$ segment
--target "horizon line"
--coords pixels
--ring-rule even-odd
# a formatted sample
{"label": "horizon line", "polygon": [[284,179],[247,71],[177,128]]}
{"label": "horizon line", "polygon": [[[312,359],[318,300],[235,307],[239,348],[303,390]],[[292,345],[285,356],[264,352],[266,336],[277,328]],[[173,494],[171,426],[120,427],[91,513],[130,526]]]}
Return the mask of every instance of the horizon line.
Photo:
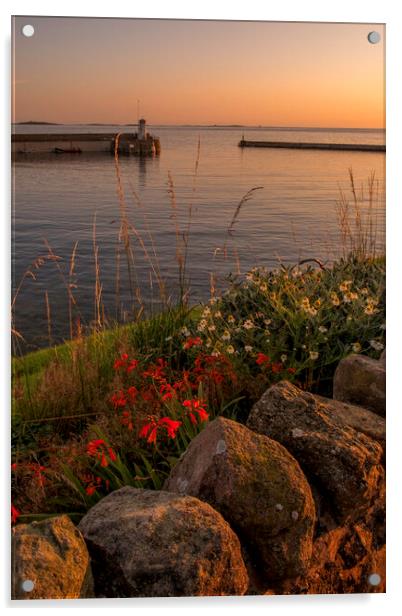
{"label": "horizon line", "polygon": [[[385,131],[387,127],[360,127],[330,126],[308,126],[286,125],[244,124],[232,123],[229,124],[213,123],[204,124],[200,123],[159,123],[148,123],[149,126],[178,127],[191,127],[214,128],[224,127],[231,128],[261,128],[278,129],[317,130],[364,130]],[[83,121],[77,122],[53,122],[45,121],[27,120],[25,121],[11,122],[12,126],[21,125],[39,125],[62,126],[137,126],[139,122],[130,122],[126,123],[116,122],[87,122]]]}

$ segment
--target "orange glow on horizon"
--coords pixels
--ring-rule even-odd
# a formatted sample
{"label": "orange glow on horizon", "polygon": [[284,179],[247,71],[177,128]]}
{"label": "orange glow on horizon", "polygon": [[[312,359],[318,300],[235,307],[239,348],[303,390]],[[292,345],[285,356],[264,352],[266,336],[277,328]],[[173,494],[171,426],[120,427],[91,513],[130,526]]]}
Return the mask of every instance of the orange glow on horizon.
{"label": "orange glow on horizon", "polygon": [[[20,31],[27,18],[17,17],[15,22],[14,97],[13,121],[43,121],[63,123],[135,123],[137,119],[137,98],[141,101],[140,113],[152,124],[233,124],[279,126],[385,128],[384,44],[385,29],[383,25],[264,22],[226,22],[155,20],[118,20],[79,18],[30,18],[36,33],[30,40],[23,37]],[[375,29],[381,33],[381,42],[377,45],[369,45],[366,33]]]}

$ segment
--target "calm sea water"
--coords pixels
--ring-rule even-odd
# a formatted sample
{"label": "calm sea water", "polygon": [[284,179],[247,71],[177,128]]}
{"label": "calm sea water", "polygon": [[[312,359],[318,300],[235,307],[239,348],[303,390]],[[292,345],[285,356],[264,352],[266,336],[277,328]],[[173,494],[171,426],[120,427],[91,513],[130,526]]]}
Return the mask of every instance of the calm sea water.
{"label": "calm sea water", "polygon": [[[358,186],[374,171],[379,183],[380,196],[377,209],[378,229],[382,239],[385,223],[384,178],[386,156],[382,153],[283,150],[273,149],[240,149],[237,144],[244,132],[245,139],[384,144],[385,132],[368,130],[245,129],[239,128],[154,127],[149,130],[160,137],[162,150],[160,158],[121,158],[121,168],[128,218],[141,235],[148,250],[152,252],[152,241],[169,289],[174,294],[177,277],[175,225],[168,190],[168,172],[173,179],[179,226],[184,230],[188,223],[188,210],[192,205],[188,261],[192,301],[196,302],[209,297],[211,276],[216,277],[218,286],[223,284],[228,273],[237,269],[236,253],[243,272],[255,265],[276,267],[279,261],[292,264],[300,259],[316,257],[329,262],[341,252],[335,205],[341,188],[349,191],[348,169],[352,168]],[[103,301],[106,311],[113,319],[116,315],[116,257],[120,220],[114,160],[107,155],[88,156],[80,155],[14,163],[13,258],[13,284],[15,289],[30,264],[46,252],[45,239],[60,258],[59,268],[47,261],[23,282],[16,303],[16,327],[26,339],[28,350],[48,344],[47,314],[45,296],[47,291],[51,317],[52,340],[59,341],[68,335],[68,298],[66,288],[72,250],[77,241],[73,289],[81,321],[89,325],[94,316],[94,293],[95,271],[93,232],[95,221]],[[133,234],[132,243],[136,264],[134,273],[146,304],[157,303],[157,289],[150,281],[150,269],[138,239]],[[122,128],[105,126],[17,126],[17,132],[111,132]],[[123,254],[121,260],[121,298],[126,318],[130,318],[130,293]],[[242,207],[231,238],[226,233],[239,201],[250,189],[260,187]],[[198,171],[194,173],[199,140],[200,144]]]}

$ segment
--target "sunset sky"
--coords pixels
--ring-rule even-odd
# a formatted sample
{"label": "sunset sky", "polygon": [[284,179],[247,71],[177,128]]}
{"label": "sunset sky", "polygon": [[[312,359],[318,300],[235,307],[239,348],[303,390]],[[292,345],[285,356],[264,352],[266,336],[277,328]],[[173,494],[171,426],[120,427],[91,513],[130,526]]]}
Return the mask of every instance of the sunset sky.
{"label": "sunset sky", "polygon": [[[243,124],[247,125],[384,128],[385,89],[384,54],[385,27],[379,25],[151,20],[17,17],[15,21],[14,56],[14,121],[132,123],[137,121],[137,99],[140,99],[140,113],[151,124]],[[367,35],[372,29],[381,33],[381,42],[376,45],[368,44]],[[21,27],[28,23],[35,27],[35,35],[28,39],[21,34]]]}

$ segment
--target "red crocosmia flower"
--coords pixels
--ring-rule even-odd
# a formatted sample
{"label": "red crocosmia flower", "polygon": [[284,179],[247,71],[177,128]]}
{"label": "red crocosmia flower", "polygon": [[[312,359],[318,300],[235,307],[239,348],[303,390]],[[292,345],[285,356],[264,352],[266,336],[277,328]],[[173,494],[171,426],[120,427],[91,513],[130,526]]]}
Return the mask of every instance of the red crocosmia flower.
{"label": "red crocosmia flower", "polygon": [[167,363],[161,358],[159,358],[156,363],[157,364],[152,365],[146,370],[142,374],[143,377],[150,377],[156,380],[164,380],[165,376],[165,370]]}
{"label": "red crocosmia flower", "polygon": [[12,463],[11,466],[11,470],[14,471],[17,469],[17,465],[16,463]]}
{"label": "red crocosmia flower", "polygon": [[273,363],[271,367],[272,372],[276,374],[276,373],[280,373],[283,369],[283,364],[280,362],[276,362],[278,363]]}
{"label": "red crocosmia flower", "polygon": [[180,421],[172,420],[172,419],[168,417],[164,417],[159,420],[157,425],[165,427],[167,431],[168,437],[174,439],[176,436],[177,431],[183,423]]}
{"label": "red crocosmia flower", "polygon": [[90,441],[87,445],[87,454],[91,456],[95,456],[98,454],[98,450],[104,445],[105,445],[105,441],[102,439],[97,439]]}
{"label": "red crocosmia flower", "polygon": [[186,408],[191,421],[194,425],[197,424],[197,414],[199,422],[207,421],[209,419],[209,415],[203,405],[206,403],[197,399],[191,400],[185,400],[182,405]]}
{"label": "red crocosmia flower", "polygon": [[173,395],[175,395],[171,392],[168,392],[162,395],[162,399],[163,401],[167,401],[173,399]]}
{"label": "red crocosmia flower", "polygon": [[165,384],[162,384],[159,390],[160,393],[163,401],[167,401],[173,399],[174,396],[175,398],[176,392],[173,386],[167,383],[163,383]]}
{"label": "red crocosmia flower", "polygon": [[294,374],[296,373],[296,369],[292,367],[291,367],[287,369],[287,372],[290,374]]}
{"label": "red crocosmia flower", "polygon": [[148,434],[152,427],[154,427],[156,424],[157,423],[153,420],[151,420],[151,421],[143,426],[139,432],[139,437],[142,438],[147,438]]}
{"label": "red crocosmia flower", "polygon": [[111,401],[115,409],[119,407],[123,407],[127,405],[127,400],[125,396],[124,397],[124,392],[120,390],[118,393],[112,395],[111,397]]}
{"label": "red crocosmia flower", "polygon": [[194,346],[200,346],[202,345],[202,341],[200,337],[195,337],[197,338],[188,338],[188,340],[184,343],[183,348],[183,349],[187,350],[192,348]]}
{"label": "red crocosmia flower", "polygon": [[139,433],[139,437],[142,438],[146,438],[148,443],[155,443],[156,441],[157,429],[157,424],[155,420],[152,418],[149,422],[142,427]]}
{"label": "red crocosmia flower", "polygon": [[20,512],[12,503],[11,506],[11,520],[12,524],[14,524],[16,523],[19,516],[20,516]]}
{"label": "red crocosmia flower", "polygon": [[147,441],[149,444],[156,443],[157,431],[157,427],[154,427],[151,431],[148,437]]}
{"label": "red crocosmia flower", "polygon": [[103,439],[97,439],[92,441],[87,444],[87,454],[96,458],[100,462],[102,467],[107,467],[110,461],[114,462],[117,458],[116,454],[112,448],[107,446],[107,445]]}
{"label": "red crocosmia flower", "polygon": [[128,355],[127,353],[123,353],[120,358],[115,360],[114,365],[114,369],[117,370],[121,368],[125,368],[128,360]]}
{"label": "red crocosmia flower", "polygon": [[270,362],[270,358],[266,355],[263,353],[258,353],[256,361],[257,364],[260,365],[266,364]]}
{"label": "red crocosmia flower", "polygon": [[174,420],[168,417],[161,417],[157,422],[153,419],[142,427],[139,433],[139,437],[147,439],[147,443],[156,443],[157,435],[159,429],[162,428],[166,430],[168,437],[175,438],[178,430],[182,422]]}
{"label": "red crocosmia flower", "polygon": [[[102,486],[102,478],[98,476],[94,477],[93,475],[90,475],[83,479],[85,480],[88,484],[86,488],[86,493],[90,496],[92,496],[96,491],[96,490]],[[106,485],[107,485],[107,480],[105,481]]]}
{"label": "red crocosmia flower", "polygon": [[136,369],[139,363],[139,361],[135,359],[131,360],[130,360],[127,367],[127,373],[129,373],[135,369]]}

